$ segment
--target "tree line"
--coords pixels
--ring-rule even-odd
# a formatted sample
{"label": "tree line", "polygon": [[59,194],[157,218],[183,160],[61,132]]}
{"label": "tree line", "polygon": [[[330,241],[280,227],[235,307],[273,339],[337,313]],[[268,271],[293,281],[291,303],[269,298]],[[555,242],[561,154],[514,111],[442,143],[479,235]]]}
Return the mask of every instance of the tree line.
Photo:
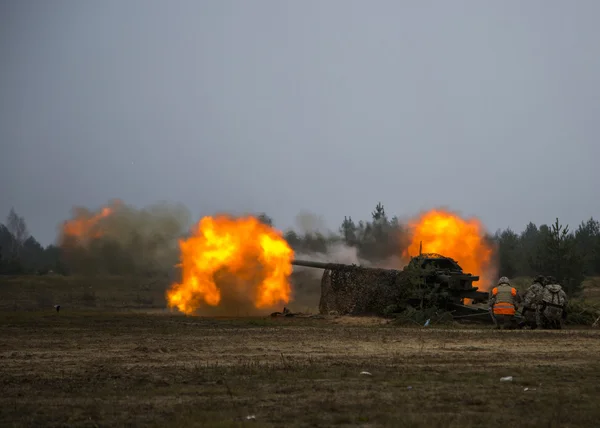
{"label": "tree line", "polygon": [[[574,231],[567,226],[563,226],[557,218],[555,223],[538,225],[531,222],[520,233],[507,228],[485,237],[494,248],[500,275],[512,278],[519,276],[550,275],[556,278],[570,295],[578,293],[585,276],[600,276],[600,223],[594,218],[581,222]],[[344,217],[337,231],[300,233],[294,230],[285,231],[284,237],[296,253],[327,253],[331,244],[340,243],[353,248],[361,259],[376,262],[398,255],[399,249],[406,248],[408,241],[408,231],[396,216],[389,218],[382,203],[378,203],[368,220],[354,221],[351,216]],[[61,248],[55,245],[42,246],[29,232],[24,218],[11,209],[4,224],[0,224],[0,274],[44,274],[50,272],[69,274],[74,267],[65,262]],[[260,214],[258,219],[274,227],[273,221],[267,214]],[[134,273],[117,271],[122,267],[108,274]]]}
{"label": "tree line", "polygon": [[5,223],[0,223],[0,274],[8,275],[23,274],[42,274],[52,271],[59,273],[66,274],[67,270],[61,260],[61,251],[59,247],[54,245],[50,245],[43,247],[29,232],[25,219],[17,213],[12,207],[7,217]]}

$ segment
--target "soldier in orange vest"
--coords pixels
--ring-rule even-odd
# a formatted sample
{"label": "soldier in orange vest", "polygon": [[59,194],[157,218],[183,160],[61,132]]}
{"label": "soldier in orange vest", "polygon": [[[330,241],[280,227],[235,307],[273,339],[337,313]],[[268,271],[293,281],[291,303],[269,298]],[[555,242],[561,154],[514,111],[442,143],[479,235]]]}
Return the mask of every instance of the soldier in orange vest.
{"label": "soldier in orange vest", "polygon": [[520,300],[516,289],[510,285],[510,280],[506,277],[501,277],[498,282],[497,286],[490,291],[489,300],[489,305],[490,313],[497,329],[504,328],[512,329],[516,327],[516,323],[514,318],[519,300]]}

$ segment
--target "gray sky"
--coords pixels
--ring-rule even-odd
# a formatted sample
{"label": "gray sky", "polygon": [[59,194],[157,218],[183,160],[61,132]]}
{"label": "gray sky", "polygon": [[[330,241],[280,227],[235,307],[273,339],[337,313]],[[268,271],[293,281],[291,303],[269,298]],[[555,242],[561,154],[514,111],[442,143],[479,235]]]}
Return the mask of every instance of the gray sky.
{"label": "gray sky", "polygon": [[57,224],[69,216],[73,204],[96,208],[112,197],[140,207],[162,200],[184,203],[196,217],[218,211],[266,211],[281,229],[292,225],[298,212],[307,210],[323,216],[329,226],[336,229],[345,215],[366,220],[379,200],[391,215],[407,216],[442,204],[481,219],[491,231],[509,226],[520,232],[528,221],[551,223],[556,216],[573,227],[586,218],[600,215],[598,159],[600,127],[600,27],[597,22],[600,6],[598,0],[416,1],[286,0],[214,1],[6,1],[0,2],[0,217],[4,218],[11,206],[24,215],[34,236],[46,245],[55,239]]}

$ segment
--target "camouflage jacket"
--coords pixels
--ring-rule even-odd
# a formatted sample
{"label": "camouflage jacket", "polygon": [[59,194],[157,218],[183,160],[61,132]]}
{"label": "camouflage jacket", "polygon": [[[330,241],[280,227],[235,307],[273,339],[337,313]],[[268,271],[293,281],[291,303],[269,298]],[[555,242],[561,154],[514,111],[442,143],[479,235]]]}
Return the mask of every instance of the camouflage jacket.
{"label": "camouflage jacket", "polygon": [[535,309],[541,300],[544,289],[543,285],[535,281],[528,289],[525,293],[523,300],[524,307],[528,308]]}

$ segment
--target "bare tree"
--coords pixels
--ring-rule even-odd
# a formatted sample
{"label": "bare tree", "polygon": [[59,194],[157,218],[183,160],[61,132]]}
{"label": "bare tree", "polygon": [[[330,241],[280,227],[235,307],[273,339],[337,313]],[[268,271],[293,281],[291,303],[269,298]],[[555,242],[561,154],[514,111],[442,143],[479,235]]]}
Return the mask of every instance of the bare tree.
{"label": "bare tree", "polygon": [[28,239],[29,235],[26,223],[24,217],[19,216],[12,207],[7,217],[7,223],[6,225],[13,238],[13,245],[11,249],[12,254],[16,256],[23,246],[24,242]]}

